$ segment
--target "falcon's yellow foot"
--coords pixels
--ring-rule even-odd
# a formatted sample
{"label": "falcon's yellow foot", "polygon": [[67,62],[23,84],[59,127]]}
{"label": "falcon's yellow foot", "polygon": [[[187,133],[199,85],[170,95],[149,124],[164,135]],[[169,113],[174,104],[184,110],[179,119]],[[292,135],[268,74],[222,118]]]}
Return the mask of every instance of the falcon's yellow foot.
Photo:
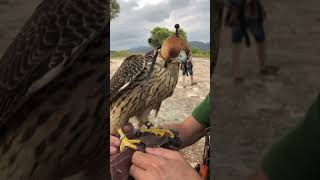
{"label": "falcon's yellow foot", "polygon": [[142,141],[138,140],[132,140],[128,139],[121,129],[118,129],[118,134],[119,132],[121,142],[120,147],[120,151],[123,152],[126,148],[127,147],[131,148],[135,150],[137,149],[137,146],[134,144],[138,144]]}
{"label": "falcon's yellow foot", "polygon": [[142,128],[141,127],[140,132],[145,133],[151,133],[157,136],[163,137],[166,134],[168,134],[171,139],[172,137],[172,140],[175,136],[171,131],[167,129],[153,128]]}

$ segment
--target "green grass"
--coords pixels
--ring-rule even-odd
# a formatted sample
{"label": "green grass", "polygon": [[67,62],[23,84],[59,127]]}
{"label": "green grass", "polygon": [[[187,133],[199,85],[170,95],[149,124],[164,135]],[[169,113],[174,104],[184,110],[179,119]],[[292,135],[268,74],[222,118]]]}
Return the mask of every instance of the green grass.
{"label": "green grass", "polygon": [[208,58],[209,60],[210,56],[210,53],[205,52],[203,53],[198,53],[192,54],[193,57],[204,58]]}
{"label": "green grass", "polygon": [[210,51],[209,50],[207,51],[203,51],[199,49],[195,48],[191,48],[192,55],[193,57],[206,58],[210,58]]}
{"label": "green grass", "polygon": [[128,51],[111,51],[111,58],[124,58],[134,54],[135,53],[132,53]]}

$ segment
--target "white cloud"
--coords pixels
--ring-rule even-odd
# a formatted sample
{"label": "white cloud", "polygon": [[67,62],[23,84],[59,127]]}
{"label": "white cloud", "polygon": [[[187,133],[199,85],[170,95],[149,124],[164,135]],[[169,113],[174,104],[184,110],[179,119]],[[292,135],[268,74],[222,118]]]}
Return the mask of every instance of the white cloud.
{"label": "white cloud", "polygon": [[134,47],[148,45],[147,40],[150,35],[150,30],[156,26],[166,27],[173,30],[174,28],[174,24],[179,23],[181,27],[187,32],[188,40],[199,40],[205,42],[209,42],[210,36],[210,0],[118,0],[120,7],[120,13],[118,17],[111,22],[111,40],[110,44],[112,50],[128,49]]}

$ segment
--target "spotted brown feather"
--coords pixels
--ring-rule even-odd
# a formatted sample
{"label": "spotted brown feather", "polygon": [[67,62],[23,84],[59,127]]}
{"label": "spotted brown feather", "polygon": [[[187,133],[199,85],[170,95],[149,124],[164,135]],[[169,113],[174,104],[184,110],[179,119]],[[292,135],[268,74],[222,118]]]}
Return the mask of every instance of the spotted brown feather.
{"label": "spotted brown feather", "polygon": [[10,112],[14,112],[27,97],[28,90],[32,85],[36,81],[44,77],[50,71],[59,65],[63,68],[67,65],[71,64],[88,45],[103,29],[107,22],[106,14],[107,14],[107,0],[88,1],[84,0],[79,1],[69,0],[44,0],[38,7],[35,12],[27,22],[5,52],[0,61],[0,124],[5,124],[8,116]]}
{"label": "spotted brown feather", "polygon": [[127,83],[129,83],[133,80],[140,74],[141,74],[146,66],[148,59],[147,57],[140,55],[131,55],[124,60],[113,76],[110,82],[110,91],[111,95],[110,100],[112,102],[114,98],[115,97],[116,97],[120,89],[124,87]]}

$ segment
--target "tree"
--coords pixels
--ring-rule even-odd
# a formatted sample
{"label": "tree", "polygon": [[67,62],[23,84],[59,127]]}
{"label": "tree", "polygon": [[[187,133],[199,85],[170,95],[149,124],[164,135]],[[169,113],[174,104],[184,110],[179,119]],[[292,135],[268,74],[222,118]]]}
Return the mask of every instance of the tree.
{"label": "tree", "polygon": [[[168,29],[166,28],[156,27],[152,29],[150,33],[151,33],[151,37],[148,40],[149,44],[154,48],[156,48],[160,46],[166,38],[170,36],[175,34],[175,31],[171,31]],[[179,36],[186,40],[187,40],[187,37],[186,32],[183,31],[183,29],[179,28]]]}
{"label": "tree", "polygon": [[199,49],[194,47],[191,47],[191,50],[192,54],[198,54],[203,52]]}
{"label": "tree", "polygon": [[110,3],[110,20],[111,20],[117,17],[119,12],[120,12],[120,7],[116,0],[111,0]]}

